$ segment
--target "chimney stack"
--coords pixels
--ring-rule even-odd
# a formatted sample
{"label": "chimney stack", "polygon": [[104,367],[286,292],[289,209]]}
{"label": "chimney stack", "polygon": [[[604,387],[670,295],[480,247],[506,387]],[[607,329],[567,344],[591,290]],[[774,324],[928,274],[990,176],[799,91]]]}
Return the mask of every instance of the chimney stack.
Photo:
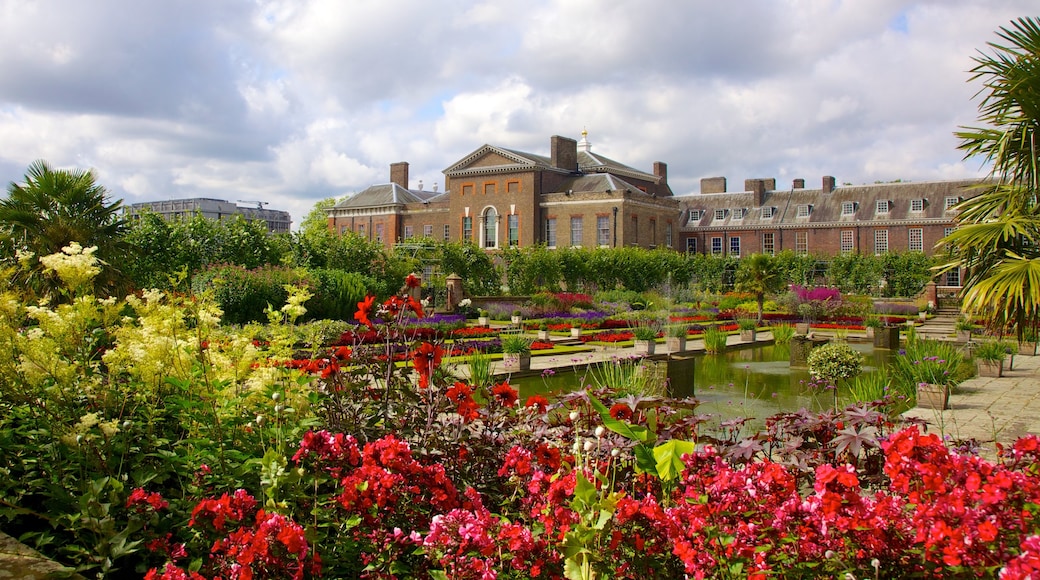
{"label": "chimney stack", "polygon": [[755,207],[760,207],[764,204],[764,200],[767,182],[765,179],[754,179],[749,181],[751,182],[745,184],[745,189],[753,193],[753,202]]}
{"label": "chimney stack", "polygon": [[578,167],[577,158],[577,143],[575,140],[557,135],[551,136],[551,162],[553,167],[571,172],[576,172]]}
{"label": "chimney stack", "polygon": [[702,194],[721,193],[726,193],[727,189],[726,177],[710,177],[700,179],[700,189]]}
{"label": "chimney stack", "polygon": [[805,187],[805,180],[801,178],[797,178],[793,180],[793,182],[792,189],[804,189]]}
{"label": "chimney stack", "polygon": [[408,162],[398,162],[390,164],[390,181],[406,189],[409,187],[409,166]]}
{"label": "chimney stack", "polygon": [[826,194],[834,191],[835,187],[835,178],[832,176],[824,176],[822,180],[822,192]]}
{"label": "chimney stack", "polygon": [[661,184],[667,184],[667,164],[663,162],[657,161],[653,165],[653,174],[661,179]]}

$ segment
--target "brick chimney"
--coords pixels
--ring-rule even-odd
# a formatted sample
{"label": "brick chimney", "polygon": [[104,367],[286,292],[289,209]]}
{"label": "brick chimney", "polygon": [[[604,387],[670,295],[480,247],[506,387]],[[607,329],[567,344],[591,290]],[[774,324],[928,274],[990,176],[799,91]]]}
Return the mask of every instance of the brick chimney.
{"label": "brick chimney", "polygon": [[667,184],[667,164],[663,162],[657,161],[653,165],[653,174],[661,179],[661,184]]}
{"label": "brick chimney", "polygon": [[577,143],[575,140],[557,135],[551,136],[551,162],[553,167],[565,170],[571,172],[576,172],[578,167],[577,160]]}
{"label": "brick chimney", "polygon": [[409,189],[409,166],[408,162],[397,162],[390,165],[390,179],[391,183],[395,183],[404,188]]}
{"label": "brick chimney", "polygon": [[727,189],[726,177],[710,177],[700,179],[700,190],[702,194],[721,193],[726,193]]}
{"label": "brick chimney", "polygon": [[754,179],[745,181],[745,190],[753,192],[753,202],[755,207],[760,207],[764,204],[764,200],[767,183],[767,180],[763,179]]}
{"label": "brick chimney", "polygon": [[804,189],[805,187],[805,180],[801,178],[797,178],[793,180],[793,182],[792,189]]}
{"label": "brick chimney", "polygon": [[822,192],[826,194],[834,191],[835,187],[835,178],[832,176],[824,176],[822,180]]}

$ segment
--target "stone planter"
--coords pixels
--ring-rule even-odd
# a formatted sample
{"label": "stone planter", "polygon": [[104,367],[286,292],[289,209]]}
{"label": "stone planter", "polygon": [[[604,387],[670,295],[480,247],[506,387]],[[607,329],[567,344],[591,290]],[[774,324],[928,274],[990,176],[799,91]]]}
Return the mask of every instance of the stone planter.
{"label": "stone planter", "polygon": [[968,343],[971,339],[971,330],[956,330],[956,341],[959,343]]}
{"label": "stone planter", "polygon": [[482,327],[488,327],[489,325],[489,321],[488,317],[478,317],[478,325]]}
{"label": "stone planter", "polygon": [[756,338],[756,329],[751,329],[749,330],[740,330],[739,332],[740,340],[746,342],[755,342]]}
{"label": "stone planter", "polygon": [[1032,356],[1036,355],[1037,344],[1034,340],[1034,342],[1023,342],[1019,343],[1019,347],[1018,352],[1019,355]]}
{"label": "stone planter", "polygon": [[539,330],[537,333],[538,340],[543,340],[541,341],[549,340],[550,338],[550,332],[547,330]]}
{"label": "stone planter", "polygon": [[522,320],[522,316],[512,316],[511,319],[511,323],[516,325],[520,324]]}
{"label": "stone planter", "polygon": [[917,387],[917,407],[938,410],[945,410],[949,408],[949,400],[950,390],[949,386],[943,385],[936,385],[928,383],[920,383]]}
{"label": "stone planter", "polygon": [[634,340],[634,349],[636,354],[651,355],[655,352],[656,341]]}
{"label": "stone planter", "polygon": [[511,372],[526,371],[530,370],[531,356],[529,355],[514,353],[505,353],[503,356],[503,366],[504,370]]}
{"label": "stone planter", "polygon": [[666,337],[665,343],[667,348],[670,352],[682,352],[686,350],[686,344],[687,340],[686,337]]}
{"label": "stone planter", "polygon": [[810,327],[810,323],[799,322],[795,324],[795,329],[796,333],[804,335],[808,334]]}
{"label": "stone planter", "polygon": [[799,336],[797,335],[792,338],[790,345],[790,366],[797,368],[807,368],[807,359],[812,349],[822,345],[827,344],[830,340],[821,338],[815,339],[811,339],[805,336]]}
{"label": "stone planter", "polygon": [[923,321],[927,320],[928,313],[926,312],[919,312],[919,320]]}
{"label": "stone planter", "polygon": [[977,360],[977,368],[978,376],[983,377],[993,377],[997,378],[1002,377],[1003,367],[1003,360],[998,361],[986,360],[981,360]]}
{"label": "stone planter", "polygon": [[866,338],[872,340],[875,336],[876,332],[875,331],[875,327],[865,327],[865,334]]}
{"label": "stone planter", "polygon": [[571,327],[570,332],[571,337],[574,338],[580,338],[582,334],[582,329],[579,327]]}
{"label": "stone planter", "polygon": [[881,348],[895,350],[899,349],[899,337],[900,329],[896,326],[888,326],[876,329],[873,342],[875,348]]}

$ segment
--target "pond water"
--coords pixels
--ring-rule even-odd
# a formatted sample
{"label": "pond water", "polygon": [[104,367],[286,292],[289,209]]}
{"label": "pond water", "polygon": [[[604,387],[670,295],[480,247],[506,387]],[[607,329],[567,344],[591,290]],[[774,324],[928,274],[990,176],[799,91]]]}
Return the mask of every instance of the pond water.
{"label": "pond water", "polygon": [[[792,368],[790,364],[790,348],[786,345],[765,345],[752,348],[732,349],[717,355],[698,354],[659,362],[667,365],[668,388],[672,397],[696,397],[701,403],[700,412],[729,417],[737,416],[763,418],[781,412],[793,411],[805,407],[816,409],[830,408],[833,404],[833,393],[808,388],[809,374],[806,368]],[[578,389],[584,384],[596,386],[602,382],[602,368],[587,370],[576,361],[573,369],[558,369],[540,376],[517,378],[510,382],[518,387],[522,397],[538,394],[556,394]],[[874,349],[871,343],[849,342],[850,346],[865,356],[864,373],[876,372],[884,368],[892,355],[892,350]]]}

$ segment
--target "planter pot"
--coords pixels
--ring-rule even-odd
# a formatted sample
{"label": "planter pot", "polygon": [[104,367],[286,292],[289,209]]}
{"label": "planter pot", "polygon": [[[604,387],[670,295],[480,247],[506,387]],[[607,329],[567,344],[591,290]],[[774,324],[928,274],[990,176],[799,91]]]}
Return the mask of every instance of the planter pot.
{"label": "planter pot", "polygon": [[482,327],[488,327],[489,325],[489,321],[488,317],[478,317],[478,325]]}
{"label": "planter pot", "polygon": [[746,342],[754,342],[756,339],[756,332],[755,328],[750,330],[740,330],[739,332],[740,340]]}
{"label": "planter pot", "polygon": [[537,332],[537,336],[539,340],[549,340],[550,335],[549,331],[545,330],[540,330]]}
{"label": "planter pot", "polygon": [[582,333],[582,329],[579,327],[572,327],[570,330],[571,337],[576,338],[580,338],[580,337]]}
{"label": "planter pot", "polygon": [[960,343],[968,343],[971,339],[971,330],[957,330],[956,333],[956,341]]}
{"label": "planter pot", "polygon": [[792,338],[790,345],[790,366],[796,368],[807,368],[807,359],[813,348],[827,344],[830,340],[823,338],[810,339],[806,336],[796,336]]}
{"label": "planter pot", "polygon": [[804,323],[800,322],[795,324],[795,329],[796,333],[805,335],[809,333],[810,323]]}
{"label": "planter pot", "polygon": [[511,319],[511,323],[514,324],[518,325],[521,323],[522,317],[518,316],[512,316]]}
{"label": "planter pot", "polygon": [[986,360],[977,360],[977,369],[979,377],[1002,377],[1003,365],[1003,360],[998,361]]}
{"label": "planter pot", "polygon": [[686,337],[666,337],[666,346],[669,351],[674,352],[682,352],[686,350],[686,344],[687,340]]}
{"label": "planter pot", "polygon": [[935,385],[927,383],[920,383],[917,388],[917,407],[938,410],[945,410],[949,408],[948,404],[949,400],[950,388],[944,385]]}
{"label": "planter pot", "polygon": [[873,327],[866,327],[865,330],[865,334],[867,339],[871,339],[872,340],[875,336],[875,328]]}
{"label": "planter pot", "polygon": [[531,355],[526,355],[514,353],[505,353],[503,356],[503,366],[506,371],[514,372],[521,371],[526,371],[530,370],[531,359]]}
{"label": "planter pot", "polygon": [[1031,356],[1035,356],[1036,352],[1037,344],[1036,342],[1020,342],[1019,345],[1018,355],[1022,355]]}
{"label": "planter pot", "polygon": [[923,321],[927,320],[927,312],[919,312],[919,320]]}
{"label": "planter pot", "polygon": [[654,354],[655,350],[656,343],[654,341],[634,340],[634,349],[637,354],[641,354],[650,355]]}

